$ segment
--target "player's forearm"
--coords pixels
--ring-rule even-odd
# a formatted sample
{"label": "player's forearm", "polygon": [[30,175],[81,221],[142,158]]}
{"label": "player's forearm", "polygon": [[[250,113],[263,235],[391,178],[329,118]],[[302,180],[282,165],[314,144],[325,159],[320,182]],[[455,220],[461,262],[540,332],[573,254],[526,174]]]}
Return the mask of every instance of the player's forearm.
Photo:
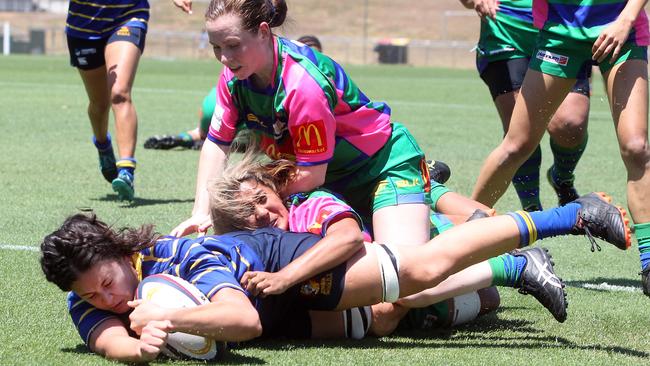
{"label": "player's forearm", "polygon": [[102,355],[107,358],[123,362],[146,362],[152,360],[141,354],[140,342],[138,339],[125,335],[123,336],[112,336],[109,342],[100,343],[90,348],[94,352]]}
{"label": "player's forearm", "polygon": [[234,302],[220,301],[192,308],[174,309],[169,310],[167,318],[171,323],[173,331],[178,331],[202,336],[221,341],[230,341],[235,342],[251,340],[261,335],[262,330],[258,313],[249,302],[248,306],[244,306],[240,303]]}
{"label": "player's forearm", "polygon": [[327,164],[320,164],[322,165],[308,166],[299,166],[296,173],[294,180],[286,187],[280,193],[282,197],[285,197],[292,194],[300,192],[309,192],[324,184],[326,175]]}
{"label": "player's forearm", "polygon": [[280,271],[287,278],[291,280],[291,284],[294,285],[345,262],[363,247],[363,236],[355,219],[351,218],[345,218],[331,225],[325,236],[315,245]]}
{"label": "player's forearm", "polygon": [[617,18],[617,21],[622,21],[626,25],[630,27],[633,25],[642,9],[646,4],[648,0],[629,0]]}

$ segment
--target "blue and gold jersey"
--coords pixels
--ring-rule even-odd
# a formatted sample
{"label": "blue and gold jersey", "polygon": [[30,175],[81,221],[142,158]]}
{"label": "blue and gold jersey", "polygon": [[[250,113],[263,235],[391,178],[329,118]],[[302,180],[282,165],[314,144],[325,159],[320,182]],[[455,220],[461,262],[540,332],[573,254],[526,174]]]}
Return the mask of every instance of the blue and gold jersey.
{"label": "blue and gold jersey", "polygon": [[66,22],[66,34],[72,37],[91,40],[105,38],[118,27],[123,26],[130,26],[147,30],[147,25],[149,18],[149,4],[147,0],[70,0]]}
{"label": "blue and gold jersey", "polygon": [[[133,263],[140,280],[148,276],[162,273],[181,277],[196,286],[206,297],[211,298],[222,288],[231,288],[239,290],[250,296],[240,285],[240,280],[247,271],[277,272],[317,243],[321,237],[308,233],[292,233],[273,228],[266,228],[250,232],[235,232],[218,236],[207,236],[197,239],[166,237],[160,239],[153,247],[145,249],[133,256]],[[256,307],[266,336],[276,335],[295,336],[296,326],[288,326],[296,323],[295,319],[303,319],[307,309],[320,310],[330,310],[336,307],[342,294],[346,264],[344,263],[335,268],[324,272],[288,290],[284,294],[251,300]],[[109,318],[120,319],[129,330],[128,314],[118,314],[97,309],[71,291],[68,297],[68,309],[74,324],[86,345],[93,331],[100,324]],[[304,329],[297,333],[304,334]]]}
{"label": "blue and gold jersey", "polygon": [[[207,236],[198,239],[165,237],[161,239],[152,247],[143,250],[133,256],[133,263],[140,280],[145,277],[155,274],[168,274],[180,277],[195,285],[204,294],[210,299],[219,290],[227,287],[244,291],[238,282],[247,270],[263,270],[264,266],[256,253],[241,240],[228,236]],[[93,330],[100,324],[110,318],[117,318],[123,321],[128,328],[128,316],[97,309],[72,291],[68,296],[68,308],[71,318],[86,345]]]}

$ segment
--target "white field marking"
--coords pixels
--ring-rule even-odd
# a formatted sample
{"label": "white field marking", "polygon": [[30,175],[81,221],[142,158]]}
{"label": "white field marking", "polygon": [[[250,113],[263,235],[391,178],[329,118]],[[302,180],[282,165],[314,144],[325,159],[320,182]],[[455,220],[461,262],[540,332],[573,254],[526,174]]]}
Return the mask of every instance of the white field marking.
{"label": "white field marking", "polygon": [[587,289],[602,290],[616,292],[640,292],[642,289],[630,286],[611,285],[606,282],[598,284],[586,283],[579,286]]}
{"label": "white field marking", "polygon": [[[493,112],[495,107],[490,104],[480,105],[473,103],[461,104],[463,103],[450,103],[422,102],[393,99],[389,101],[385,101],[377,99],[375,102],[385,102],[390,106],[398,106],[443,109],[455,109],[472,110],[484,112]],[[134,87],[134,91],[138,91],[150,93],[169,94],[204,95],[204,93],[193,90],[164,88],[152,88]],[[33,88],[36,87],[42,88],[42,83],[30,82],[10,82],[0,81],[0,86],[25,87]],[[48,89],[72,89],[81,90],[82,84],[55,84],[53,85],[48,85]],[[590,111],[590,117],[607,118],[611,118],[610,112]]]}
{"label": "white field marking", "polygon": [[38,247],[31,246],[11,245],[0,244],[0,249],[4,250],[8,250],[27,251],[31,251],[35,252],[40,251]]}

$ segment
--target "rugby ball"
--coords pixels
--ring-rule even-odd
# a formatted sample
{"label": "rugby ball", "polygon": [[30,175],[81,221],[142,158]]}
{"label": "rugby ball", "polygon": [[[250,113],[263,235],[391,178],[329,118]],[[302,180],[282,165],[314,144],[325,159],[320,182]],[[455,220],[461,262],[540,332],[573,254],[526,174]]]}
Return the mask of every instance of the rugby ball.
{"label": "rugby ball", "polygon": [[[136,292],[136,299],[144,299],[164,308],[186,308],[208,303],[208,299],[193,285],[179,277],[163,274],[157,274],[145,278],[139,285]],[[172,332],[168,335],[167,344],[160,350],[165,356],[175,359],[217,360],[222,358],[226,351],[226,343],[213,340],[209,338],[181,332]]]}

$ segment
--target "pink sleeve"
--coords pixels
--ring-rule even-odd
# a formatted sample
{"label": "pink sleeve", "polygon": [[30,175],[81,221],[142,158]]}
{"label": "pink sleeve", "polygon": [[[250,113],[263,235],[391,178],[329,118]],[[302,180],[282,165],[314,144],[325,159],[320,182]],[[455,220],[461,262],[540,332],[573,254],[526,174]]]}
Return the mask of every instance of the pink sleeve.
{"label": "pink sleeve", "polygon": [[339,215],[345,213],[351,213],[360,221],[357,214],[347,205],[330,197],[316,197],[314,198],[309,198],[299,205],[291,207],[289,216],[290,220],[290,231],[295,232],[308,232],[319,235],[323,238],[330,222]]}
{"label": "pink sleeve", "polygon": [[232,98],[228,85],[228,81],[232,79],[232,73],[226,68],[224,68],[216,88],[216,103],[210,126],[208,133],[208,139],[219,144],[230,144],[234,138],[237,130],[237,125],[239,113],[237,108]]}
{"label": "pink sleeve", "polygon": [[285,103],[285,108],[288,112],[288,125],[293,144],[297,165],[316,165],[326,163],[332,158],[335,146],[336,119],[331,109],[325,92],[301,66],[296,65],[285,76],[285,85],[287,92],[287,97]]}

